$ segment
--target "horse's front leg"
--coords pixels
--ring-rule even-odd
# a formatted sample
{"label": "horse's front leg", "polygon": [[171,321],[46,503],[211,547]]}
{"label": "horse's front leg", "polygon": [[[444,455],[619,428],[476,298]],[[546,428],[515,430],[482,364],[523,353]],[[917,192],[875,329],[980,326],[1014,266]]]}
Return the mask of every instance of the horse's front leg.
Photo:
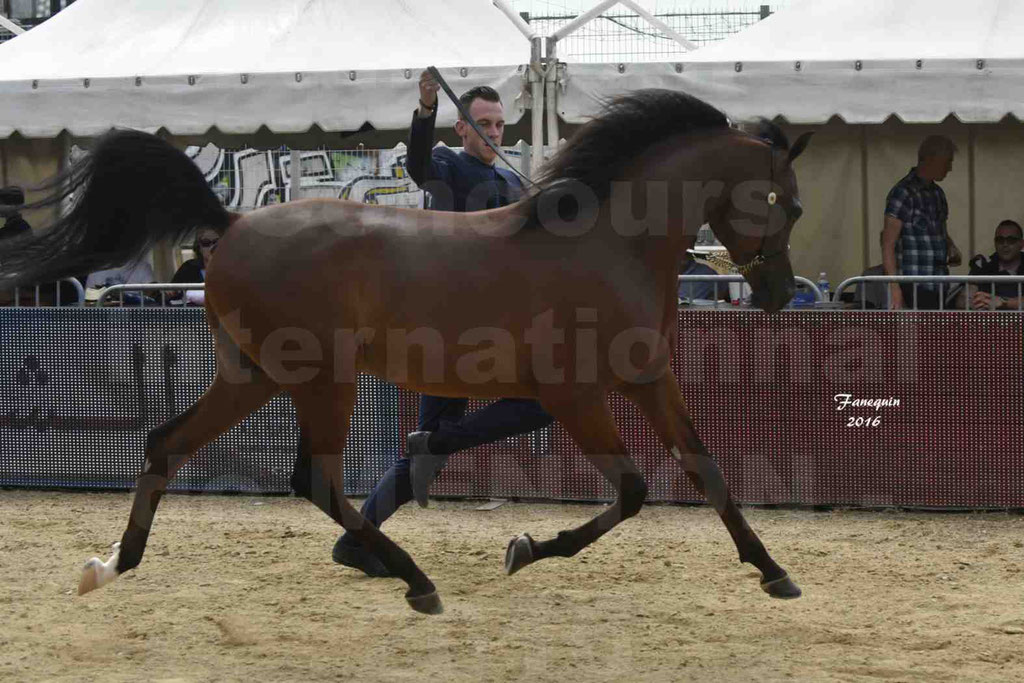
{"label": "horse's front leg", "polygon": [[428,614],[441,614],[443,607],[435,586],[415,563],[409,554],[361,515],[344,494],[343,469],[343,455],[356,399],[355,383],[339,383],[328,380],[289,388],[302,431],[299,459],[292,485],[297,494],[308,499],[354,536],[359,543],[377,557],[392,575],[403,579],[407,584],[406,600],[414,610]]}
{"label": "horse's front leg", "polygon": [[507,549],[505,567],[507,574],[512,574],[530,563],[551,556],[570,557],[598,539],[622,521],[638,513],[646,497],[647,487],[640,472],[629,457],[615,424],[604,391],[593,395],[558,401],[541,400],[543,407],[559,421],[581,448],[588,459],[612,485],[616,492],[616,501],[596,517],[579,527],[568,531],[561,531],[554,539],[538,542],[525,533],[510,541]]}
{"label": "horse's front leg", "polygon": [[762,572],[761,586],[771,597],[794,598],[801,596],[801,591],[782,568],[772,559],[761,541],[748,524],[732,498],[721,471],[698,437],[693,421],[682,399],[676,378],[667,370],[659,379],[651,383],[627,385],[619,389],[622,394],[635,403],[645,415],[671,454],[682,466],[695,487],[717,511],[735,542],[741,562],[753,564]]}
{"label": "horse's front leg", "polygon": [[85,564],[77,594],[82,595],[109,583],[141,562],[157,507],[169,481],[195,452],[272,398],[280,389],[258,368],[252,368],[251,381],[243,383],[226,381],[219,373],[205,394],[185,412],[150,432],[147,437],[143,470],[138,478],[128,524],[120,542],[114,546],[114,552],[106,562],[94,557]]}

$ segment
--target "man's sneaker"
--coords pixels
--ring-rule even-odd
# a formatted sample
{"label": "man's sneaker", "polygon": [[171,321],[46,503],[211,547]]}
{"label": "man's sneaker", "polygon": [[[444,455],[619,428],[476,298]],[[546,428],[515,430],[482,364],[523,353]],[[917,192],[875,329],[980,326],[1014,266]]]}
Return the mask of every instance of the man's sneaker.
{"label": "man's sneaker", "polygon": [[438,455],[430,453],[427,442],[432,432],[422,431],[410,433],[407,437],[407,456],[410,460],[410,482],[414,498],[419,505],[425,509],[428,505],[429,487],[448,460],[449,455]]}
{"label": "man's sneaker", "polygon": [[370,577],[381,578],[392,577],[391,573],[377,557],[361,546],[355,546],[344,542],[340,536],[333,549],[332,556],[335,563],[350,567],[361,571]]}

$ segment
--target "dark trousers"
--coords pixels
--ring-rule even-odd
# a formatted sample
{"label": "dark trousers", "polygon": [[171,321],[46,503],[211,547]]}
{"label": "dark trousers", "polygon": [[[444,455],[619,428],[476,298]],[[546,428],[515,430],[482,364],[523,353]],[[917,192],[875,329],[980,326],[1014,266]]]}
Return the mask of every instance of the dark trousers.
{"label": "dark trousers", "polygon": [[[495,442],[505,438],[531,432],[552,424],[553,418],[536,401],[528,399],[503,399],[496,401],[469,415],[465,415],[468,399],[421,395],[418,430],[432,432],[429,444],[430,452],[436,454],[450,454],[473,447]],[[412,499],[409,458],[399,457],[378,483],[361,508],[361,514],[378,528],[402,505]],[[346,531],[341,540],[347,544],[358,545],[354,537]]]}
{"label": "dark trousers", "polygon": [[[916,310],[939,310],[939,289],[927,289],[920,285],[917,288]],[[903,295],[905,309],[914,309],[914,288],[913,284],[901,283],[900,287]],[[944,286],[943,293],[949,294],[949,288]]]}

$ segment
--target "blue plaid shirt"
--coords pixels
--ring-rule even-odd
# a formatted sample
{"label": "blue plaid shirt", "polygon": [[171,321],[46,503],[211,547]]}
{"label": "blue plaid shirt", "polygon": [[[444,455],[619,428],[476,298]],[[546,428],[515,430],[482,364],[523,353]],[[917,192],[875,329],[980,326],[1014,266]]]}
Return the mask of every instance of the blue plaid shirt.
{"label": "blue plaid shirt", "polygon": [[[885,213],[901,221],[903,225],[896,246],[896,259],[899,273],[905,275],[948,275],[948,260],[947,233],[948,205],[944,192],[936,183],[921,179],[914,168],[896,184],[888,194]],[[919,285],[923,289],[937,289],[937,284]]]}

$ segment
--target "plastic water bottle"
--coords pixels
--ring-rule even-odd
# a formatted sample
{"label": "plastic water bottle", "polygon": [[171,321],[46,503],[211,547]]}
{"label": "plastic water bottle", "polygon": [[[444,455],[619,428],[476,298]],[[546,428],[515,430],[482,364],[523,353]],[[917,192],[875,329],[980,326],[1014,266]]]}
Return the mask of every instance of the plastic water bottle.
{"label": "plastic water bottle", "polygon": [[826,302],[830,301],[830,284],[826,272],[821,272],[819,275],[819,279],[817,285],[821,292]]}

